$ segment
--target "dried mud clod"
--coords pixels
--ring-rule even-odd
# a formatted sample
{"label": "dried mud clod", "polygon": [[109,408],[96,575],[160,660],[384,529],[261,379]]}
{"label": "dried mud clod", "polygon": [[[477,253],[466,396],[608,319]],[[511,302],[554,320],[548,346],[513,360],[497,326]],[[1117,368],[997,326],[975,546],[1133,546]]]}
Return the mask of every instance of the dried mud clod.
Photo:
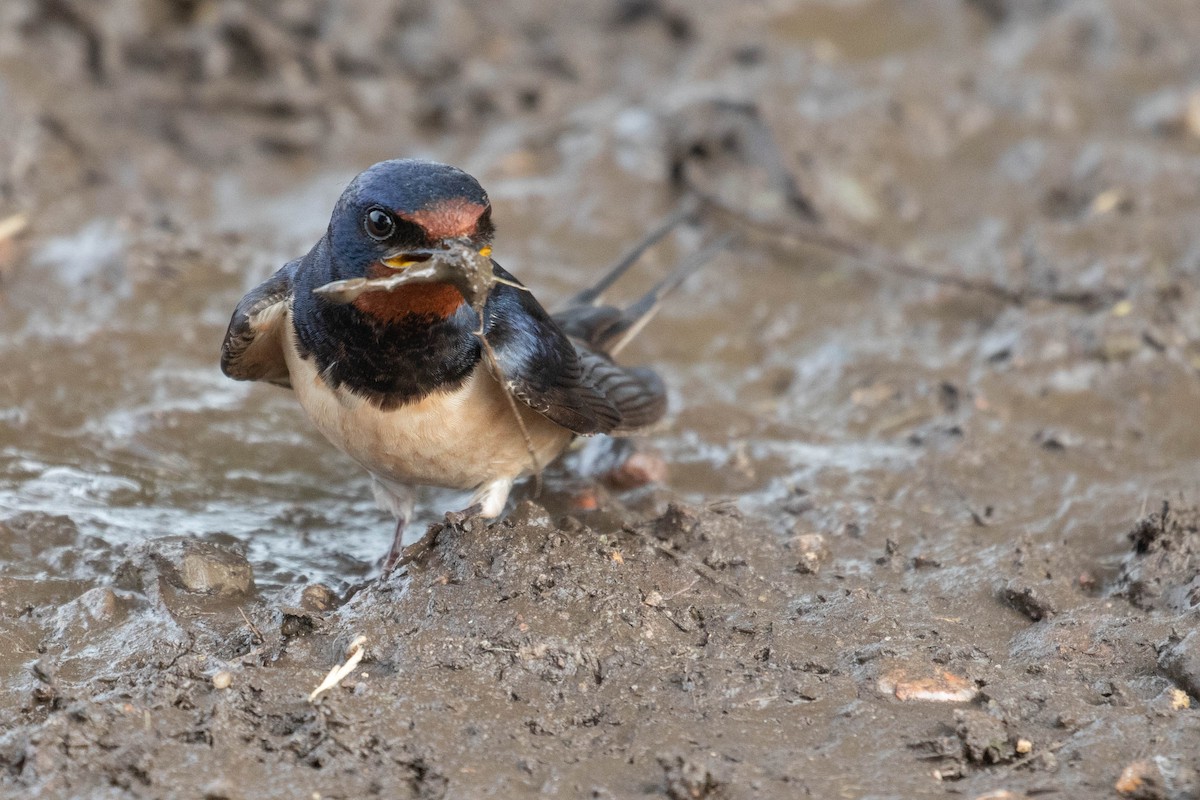
{"label": "dried mud clod", "polygon": [[1026,616],[1032,621],[1037,622],[1054,615],[1056,611],[1053,601],[1035,586],[1021,579],[1017,579],[1008,583],[1001,591],[1001,597],[1009,605]]}
{"label": "dried mud clod", "polygon": [[924,753],[925,759],[938,764],[935,773],[939,780],[958,780],[968,777],[973,770],[1021,762],[1033,753],[1035,745],[1029,740],[1014,734],[1007,719],[995,709],[984,710],[974,708],[955,710],[953,734],[944,730],[943,735],[909,744],[911,748]]}
{"label": "dried mud clod", "polygon": [[116,585],[139,591],[152,591],[156,588],[177,590],[193,595],[225,599],[236,599],[253,595],[255,588],[252,566],[240,552],[214,543],[181,536],[171,536],[148,541],[131,548],[127,560],[117,568]]}
{"label": "dried mud clod", "polygon": [[659,756],[658,760],[664,771],[666,796],[672,800],[718,800],[727,796],[722,789],[722,784],[706,764],[678,755]]}
{"label": "dried mud clod", "polygon": [[1147,611],[1163,608],[1181,613],[1191,610],[1200,604],[1200,508],[1190,506],[1175,508],[1165,501],[1160,510],[1140,519],[1128,536],[1134,549],[1123,561],[1114,586],[1114,593],[1127,598],[1135,605]]}
{"label": "dried mud clod", "polygon": [[683,504],[671,503],[663,514],[651,523],[651,531],[656,538],[666,541],[684,540],[690,537],[696,532],[700,522],[700,516],[695,510]]}
{"label": "dried mud clod", "polygon": [[978,765],[1004,764],[1012,761],[1018,757],[1016,737],[1010,735],[1007,722],[985,711],[974,709],[960,709],[955,712],[955,731],[963,745],[965,758],[971,763]]}

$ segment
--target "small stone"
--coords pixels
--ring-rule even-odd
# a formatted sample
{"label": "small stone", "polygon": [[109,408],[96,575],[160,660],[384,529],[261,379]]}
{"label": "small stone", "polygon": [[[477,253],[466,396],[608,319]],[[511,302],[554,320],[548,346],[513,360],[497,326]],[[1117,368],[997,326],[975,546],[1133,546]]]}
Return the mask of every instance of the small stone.
{"label": "small stone", "polygon": [[598,494],[594,489],[589,488],[580,491],[571,497],[570,502],[571,509],[575,511],[593,511],[598,509],[600,505],[600,500]]}
{"label": "small stone", "polygon": [[210,542],[183,536],[172,536],[147,541],[132,548],[128,560],[118,568],[118,584],[141,591],[156,577],[166,584],[188,593],[228,598],[242,597],[254,592],[253,569],[245,557],[232,549]]}
{"label": "small stone", "polygon": [[53,704],[59,697],[55,670],[49,661],[44,657],[35,662],[31,669],[38,682],[33,688],[32,693],[35,702],[39,704]]}
{"label": "small stone", "polygon": [[179,565],[179,576],[181,588],[194,593],[230,596],[246,595],[254,589],[252,569],[245,558],[231,551],[213,546],[207,547],[201,546],[188,548]]}
{"label": "small stone", "polygon": [[894,400],[900,396],[900,392],[894,385],[884,382],[877,382],[870,385],[852,390],[849,401],[854,405],[872,409],[877,407],[888,401]]}
{"label": "small stone", "polygon": [[796,567],[796,571],[802,574],[817,574],[823,562],[828,559],[830,552],[822,535],[814,533],[797,535],[793,540],[793,544],[799,555]]}
{"label": "small stone", "polygon": [[301,607],[311,612],[322,613],[330,610],[336,607],[338,603],[338,598],[330,588],[322,584],[310,584],[304,588],[300,600]]}
{"label": "small stone", "polygon": [[884,674],[877,682],[877,688],[880,693],[893,696],[902,701],[960,702],[971,702],[979,691],[969,680],[939,668],[935,668],[931,674],[915,675],[904,667],[898,667]]}
{"label": "small stone", "polygon": [[1114,304],[1110,310],[1111,315],[1119,318],[1129,316],[1134,309],[1133,304],[1129,299],[1123,299]]}
{"label": "small stone", "polygon": [[215,689],[220,690],[228,689],[231,686],[233,678],[232,674],[228,671],[221,670],[212,676],[212,684]]}
{"label": "small stone", "polygon": [[1017,740],[1015,747],[1017,753],[1021,755],[1029,754],[1033,749],[1033,743],[1027,739],[1022,738]]}
{"label": "small stone", "polygon": [[881,209],[870,189],[862,182],[850,174],[832,171],[824,171],[819,174],[822,190],[825,198],[858,223],[869,224],[878,219],[881,214]]}
{"label": "small stone", "polygon": [[1116,782],[1114,787],[1119,794],[1137,800],[1164,800],[1167,796],[1163,777],[1157,765],[1153,760],[1146,759],[1133,762],[1124,769]]}
{"label": "small stone", "polygon": [[651,484],[665,482],[669,472],[665,459],[657,453],[639,451],[632,454],[620,465],[601,476],[601,480],[611,489],[620,491],[638,488]]}
{"label": "small stone", "polygon": [[[1125,210],[1130,208],[1131,202],[1127,195],[1119,189],[1111,188],[1097,194],[1093,199],[1090,206],[1091,213],[1095,215],[1101,215],[1109,213],[1115,210]],[[1125,304],[1129,301],[1120,301]],[[1117,314],[1118,317],[1124,314]],[[1117,306],[1122,305],[1118,302]]]}

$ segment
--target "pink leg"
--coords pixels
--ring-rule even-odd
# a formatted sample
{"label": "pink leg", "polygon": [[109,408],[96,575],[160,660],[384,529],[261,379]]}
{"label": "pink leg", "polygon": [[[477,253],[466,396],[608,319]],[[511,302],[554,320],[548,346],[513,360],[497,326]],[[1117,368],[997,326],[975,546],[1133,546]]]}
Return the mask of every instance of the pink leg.
{"label": "pink leg", "polygon": [[[443,526],[434,525],[418,540],[407,546],[401,544],[407,518],[399,517],[397,523],[392,544],[383,563],[382,576],[386,577],[394,568],[406,565],[424,555],[435,544]],[[477,502],[458,512],[450,512],[446,514],[446,522],[457,527],[467,520],[480,515],[484,506]]]}
{"label": "pink leg", "polygon": [[405,517],[402,516],[397,519],[393,540],[383,563],[383,573],[385,576],[391,572],[399,562],[404,550],[402,542],[406,521]]}

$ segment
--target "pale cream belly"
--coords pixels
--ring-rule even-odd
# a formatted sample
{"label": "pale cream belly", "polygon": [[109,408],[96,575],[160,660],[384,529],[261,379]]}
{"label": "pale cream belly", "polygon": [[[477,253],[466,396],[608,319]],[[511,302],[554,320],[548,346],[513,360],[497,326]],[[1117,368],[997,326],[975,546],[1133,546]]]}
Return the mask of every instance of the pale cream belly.
{"label": "pale cream belly", "polygon": [[[402,484],[438,486],[469,490],[499,478],[515,478],[534,469],[529,449],[500,385],[481,366],[460,388],[385,412],[344,390],[332,390],[319,377],[312,361],[300,358],[291,335],[286,335],[283,348],[293,387],[301,405],[324,437],[376,476]],[[558,456],[571,440],[573,434],[517,402],[541,468]],[[285,330],[291,331],[290,319]]]}

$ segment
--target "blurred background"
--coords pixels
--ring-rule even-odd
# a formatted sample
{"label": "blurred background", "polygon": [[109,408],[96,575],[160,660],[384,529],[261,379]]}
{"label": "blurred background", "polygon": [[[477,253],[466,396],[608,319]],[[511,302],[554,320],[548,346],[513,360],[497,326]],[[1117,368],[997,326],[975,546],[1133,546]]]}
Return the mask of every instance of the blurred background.
{"label": "blurred background", "polygon": [[[203,0],[7,0],[0,9],[0,221],[0,510],[67,515],[72,536],[92,537],[91,565],[24,566],[93,575],[124,544],[164,530],[230,539],[250,549],[265,581],[348,580],[368,574],[389,528],[357,470],[316,436],[285,391],[225,381],[215,366],[224,323],[241,294],[320,237],[339,191],[358,170],[383,157],[424,156],[456,164],[478,176],[496,203],[498,260],[535,288],[547,306],[587,283],[700,182],[722,205],[654,251],[628,287],[630,296],[715,232],[736,228],[744,238],[687,287],[627,356],[662,368],[674,393],[674,423],[649,442],[671,465],[670,489],[694,499],[731,496],[788,531],[803,514],[818,528],[934,529],[970,509],[1003,508],[1006,523],[1085,536],[1138,503],[1147,486],[1191,480],[1200,448],[1196,427],[1171,411],[1194,406],[1199,348],[1193,283],[1200,260],[1194,220],[1200,186],[1200,16],[1189,2],[947,0],[700,2],[207,2]],[[794,225],[902,258],[934,274],[1011,290],[1012,297],[894,272],[888,264],[806,245]]]}

